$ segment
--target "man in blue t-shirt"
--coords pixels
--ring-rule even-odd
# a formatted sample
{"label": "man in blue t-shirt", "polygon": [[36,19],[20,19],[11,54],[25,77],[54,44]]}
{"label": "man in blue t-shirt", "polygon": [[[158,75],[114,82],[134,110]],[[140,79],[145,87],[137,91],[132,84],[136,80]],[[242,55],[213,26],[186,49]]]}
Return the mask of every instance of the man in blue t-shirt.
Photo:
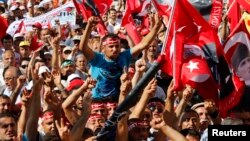
{"label": "man in blue t-shirt", "polygon": [[92,29],[99,19],[95,17],[90,17],[86,28],[80,42],[79,48],[83,53],[86,57],[90,64],[92,77],[97,80],[96,86],[92,92],[93,98],[101,100],[110,99],[117,100],[119,96],[120,82],[120,77],[122,73],[124,67],[128,68],[132,57],[135,57],[141,53],[143,49],[144,49],[152,42],[161,26],[161,22],[159,17],[156,13],[154,20],[155,20],[155,24],[151,30],[151,32],[141,40],[141,42],[132,48],[125,51],[121,52],[120,39],[117,35],[113,34],[109,34],[103,37],[101,45],[103,50],[102,53],[94,52],[88,45],[88,39]]}

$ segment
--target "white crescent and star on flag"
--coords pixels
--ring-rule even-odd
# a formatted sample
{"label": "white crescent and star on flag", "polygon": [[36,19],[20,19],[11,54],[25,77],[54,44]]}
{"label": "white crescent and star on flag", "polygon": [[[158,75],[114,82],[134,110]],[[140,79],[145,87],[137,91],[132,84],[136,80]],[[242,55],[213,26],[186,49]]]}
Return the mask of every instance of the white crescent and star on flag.
{"label": "white crescent and star on flag", "polygon": [[193,70],[198,69],[199,69],[198,64],[199,66],[199,62],[197,62],[189,61],[189,63],[186,67],[191,71],[189,72],[193,72]]}

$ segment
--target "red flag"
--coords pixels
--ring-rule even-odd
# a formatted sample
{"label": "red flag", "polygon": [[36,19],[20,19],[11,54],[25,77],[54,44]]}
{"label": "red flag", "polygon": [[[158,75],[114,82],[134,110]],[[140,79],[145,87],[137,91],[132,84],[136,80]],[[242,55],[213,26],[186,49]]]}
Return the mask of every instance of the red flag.
{"label": "red flag", "polygon": [[0,33],[0,37],[1,39],[4,35],[5,36],[7,28],[8,28],[8,23],[6,19],[1,16],[0,17],[0,24],[1,22],[0,31],[1,31]]}
{"label": "red flag", "polygon": [[230,31],[231,31],[235,28],[239,21],[241,17],[241,13],[240,6],[235,0],[230,0],[229,3],[230,6],[228,6],[232,8],[228,9],[229,10],[228,15],[228,21],[230,24]]}
{"label": "red flag", "polygon": [[97,6],[98,11],[99,11],[101,16],[105,14],[107,12],[111,5],[113,1],[114,0],[94,0],[94,2]]}
{"label": "red flag", "polygon": [[129,6],[132,13],[137,13],[141,11],[143,3],[143,1],[137,0],[127,0],[126,2],[126,6]]}
{"label": "red flag", "polygon": [[248,0],[236,0],[243,8],[244,9],[248,12],[250,12],[250,1]]}
{"label": "red flag", "polygon": [[152,0],[152,3],[157,11],[158,11],[159,15],[161,15],[163,17],[165,25],[166,24],[168,23],[168,18],[170,14],[171,8],[172,10],[171,6],[172,6],[167,0],[163,1],[165,0]]}
{"label": "red flag", "polygon": [[[170,25],[170,31],[169,36],[167,42],[165,40],[166,47],[165,52],[165,62],[163,63],[162,70],[166,73],[174,77],[175,82],[174,85],[176,89],[182,89],[183,85],[191,83],[198,91],[200,95],[204,98],[210,97],[216,101],[218,100],[217,95],[217,86],[213,79],[211,73],[210,69],[204,69],[209,70],[209,74],[207,71],[207,79],[204,79],[203,83],[199,82],[192,81],[192,79],[188,79],[196,74],[186,76],[182,68],[184,69],[183,63],[191,60],[187,59],[195,56],[203,59],[208,53],[210,58],[215,61],[219,60],[215,57],[221,53],[220,44],[218,38],[216,34],[212,28],[190,4],[187,0],[180,0],[176,2],[176,6],[174,10],[173,21],[174,24]],[[211,92],[205,91],[204,88],[206,86],[213,87]],[[208,65],[206,63],[201,65]],[[185,81],[181,80],[185,78]]]}
{"label": "red flag", "polygon": [[203,58],[195,56],[185,60],[183,63],[182,68],[182,75],[181,77],[182,83],[190,85],[192,88],[196,88],[198,92],[202,97],[204,99],[212,99],[218,102],[218,97],[217,92],[218,94],[218,89],[217,85],[213,79],[210,69],[207,64],[206,60]]}
{"label": "red flag", "polygon": [[171,8],[168,2],[167,1],[159,0],[152,0],[152,2],[157,10],[159,14],[159,15],[164,16],[162,15],[169,16],[170,14]]}
{"label": "red flag", "polygon": [[77,0],[73,0],[73,2],[76,8],[77,13],[82,15],[85,21],[88,21],[88,18],[91,17],[92,14],[91,11],[87,10],[83,3],[81,3],[81,2]]}
{"label": "red flag", "polygon": [[[248,85],[247,82],[247,71],[244,73],[242,73],[242,70],[244,70],[244,65],[249,63],[244,63],[243,59],[250,57],[249,49],[250,41],[250,37],[249,33],[246,28],[246,26],[250,20],[250,19],[246,19],[248,18],[248,14],[244,13],[242,19],[228,37],[224,45],[224,50],[226,59],[233,73],[232,80],[233,78],[234,89],[231,93],[231,94],[224,98],[220,100],[220,105],[224,108],[220,109],[223,114],[226,114],[228,110],[232,109],[233,108],[239,104],[241,104],[241,100],[246,86]],[[240,71],[241,66],[243,69],[241,70]],[[244,107],[240,106],[242,107],[240,108],[246,108]]]}
{"label": "red flag", "polygon": [[130,37],[132,37],[133,42],[136,44],[137,44],[141,41],[142,37],[141,36],[137,31],[134,20],[132,16],[131,9],[130,11],[130,6],[127,1],[126,5],[126,9],[125,13],[121,22],[121,26],[125,27],[127,32]]}

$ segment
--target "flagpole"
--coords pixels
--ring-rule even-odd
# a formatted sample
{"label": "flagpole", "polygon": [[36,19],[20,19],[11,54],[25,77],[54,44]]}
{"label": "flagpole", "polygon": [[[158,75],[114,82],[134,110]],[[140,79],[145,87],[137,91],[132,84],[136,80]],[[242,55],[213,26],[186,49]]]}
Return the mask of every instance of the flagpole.
{"label": "flagpole", "polygon": [[[164,38],[164,42],[162,47],[161,54],[164,54],[166,46],[166,42],[167,42],[170,30],[170,26],[172,22],[175,8],[176,4],[176,1],[178,0],[174,0],[173,5],[170,16],[168,23],[169,24],[164,26],[167,26],[167,30]],[[152,3],[155,9],[157,9],[155,5],[154,1],[151,0]]]}
{"label": "flagpole", "polygon": [[173,39],[174,45],[173,60],[173,78],[174,86],[176,86],[176,24],[175,21],[173,27],[174,25],[174,30]]}

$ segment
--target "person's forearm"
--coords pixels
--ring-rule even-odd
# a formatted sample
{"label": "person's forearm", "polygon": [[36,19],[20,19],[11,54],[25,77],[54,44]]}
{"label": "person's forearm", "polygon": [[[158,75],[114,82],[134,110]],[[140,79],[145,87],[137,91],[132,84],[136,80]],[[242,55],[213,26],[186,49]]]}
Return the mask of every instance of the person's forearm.
{"label": "person's forearm", "polygon": [[67,99],[63,102],[62,106],[64,110],[65,109],[72,108],[72,107],[75,103],[76,101],[79,97],[87,88],[86,87],[82,85],[82,86],[75,91],[67,97]]}
{"label": "person's forearm", "polygon": [[140,79],[142,77],[143,73],[141,72],[136,71],[132,79],[132,88],[134,88],[134,87]]}
{"label": "person's forearm", "polygon": [[26,132],[28,140],[33,141],[35,141],[36,140],[38,123],[39,116],[41,105],[40,95],[40,91],[39,86],[34,86],[33,88],[32,95],[33,93],[32,97],[31,102],[29,113],[29,114],[26,127]]}
{"label": "person's forearm", "polygon": [[22,111],[19,117],[18,122],[18,135],[23,135],[25,131],[25,128],[28,117],[28,107],[24,106],[22,106]]}
{"label": "person's forearm", "polygon": [[18,95],[20,92],[22,88],[21,86],[17,86],[13,92],[12,92],[10,96],[12,106],[13,105],[16,103],[16,98],[17,100]]}
{"label": "person's forearm", "polygon": [[80,141],[82,139],[82,135],[85,129],[85,126],[89,117],[90,113],[90,111],[88,110],[84,110],[83,114],[79,119],[74,125],[71,131],[71,137],[72,141]]}
{"label": "person's forearm", "polygon": [[161,130],[167,137],[173,141],[187,141],[187,139],[180,133],[171,127],[167,125],[166,125],[162,127]]}
{"label": "person's forearm", "polygon": [[58,60],[59,62],[59,55],[58,50],[59,46],[54,44],[53,47],[53,48],[52,63],[51,61],[52,65],[51,63],[52,67],[52,70],[59,70],[60,68]]}
{"label": "person's forearm", "polygon": [[149,99],[149,95],[151,94],[147,93],[144,92],[141,97],[139,101],[135,106],[129,118],[139,118],[145,108],[147,103]]}

